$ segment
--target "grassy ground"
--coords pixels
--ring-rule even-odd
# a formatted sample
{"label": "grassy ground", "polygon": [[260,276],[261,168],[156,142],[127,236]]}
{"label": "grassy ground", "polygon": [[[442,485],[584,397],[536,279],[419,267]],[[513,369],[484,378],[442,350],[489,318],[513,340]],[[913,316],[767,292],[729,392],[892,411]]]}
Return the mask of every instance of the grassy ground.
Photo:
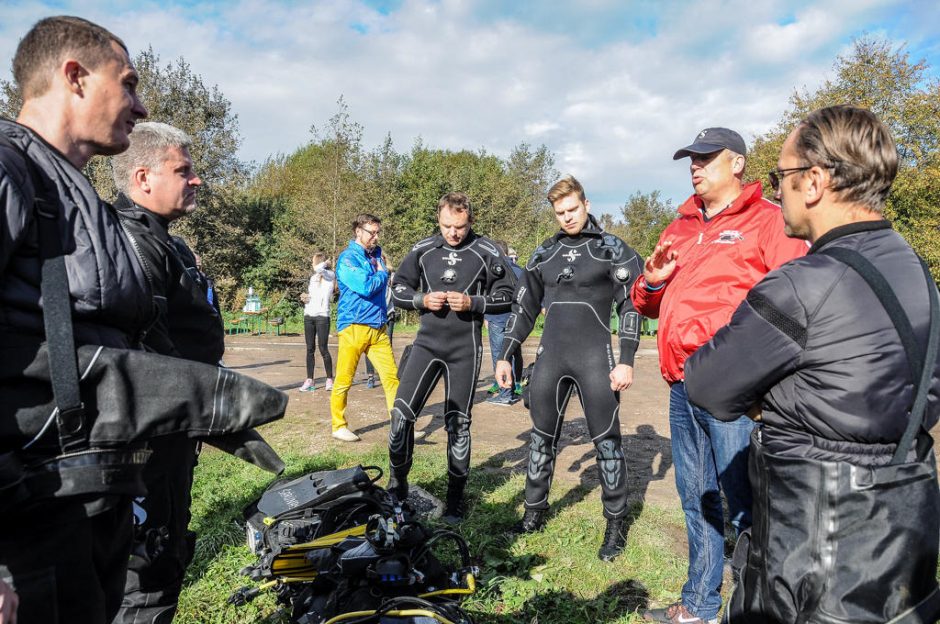
{"label": "grassy ground", "polygon": [[[463,603],[477,623],[537,623],[638,622],[640,613],[649,603],[664,604],[677,599],[685,570],[685,560],[677,553],[676,536],[685,534],[681,510],[661,510],[648,505],[634,506],[626,552],[613,563],[602,563],[596,556],[604,528],[598,493],[557,483],[552,493],[553,509],[560,509],[542,533],[523,536],[509,535],[508,530],[521,514],[524,474],[512,474],[501,466],[476,461],[469,488],[470,512],[459,530],[468,541],[476,564],[481,568],[478,593]],[[270,480],[259,470],[222,453],[210,451],[201,456],[194,489],[193,528],[199,535],[195,560],[189,569],[176,623],[213,623],[286,622],[271,596],[261,596],[249,605],[237,608],[224,603],[233,590],[251,583],[237,571],[254,560],[246,548],[240,510],[259,496]],[[386,449],[377,447],[365,453],[349,454],[333,451],[313,457],[287,453],[288,474],[294,477],[309,471],[345,467],[357,464],[387,466]],[[446,488],[444,457],[429,451],[416,456],[412,480],[442,499]]]}

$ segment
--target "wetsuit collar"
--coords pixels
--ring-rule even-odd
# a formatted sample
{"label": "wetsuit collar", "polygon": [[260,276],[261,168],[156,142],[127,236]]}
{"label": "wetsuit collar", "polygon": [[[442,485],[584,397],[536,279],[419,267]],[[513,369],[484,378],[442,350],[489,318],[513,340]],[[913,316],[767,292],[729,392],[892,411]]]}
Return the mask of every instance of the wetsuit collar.
{"label": "wetsuit collar", "polygon": [[604,231],[594,216],[589,213],[588,216],[588,220],[583,229],[577,235],[569,235],[562,230],[560,230],[552,237],[557,241],[564,238],[571,239],[577,239],[583,236],[598,237],[603,236]]}
{"label": "wetsuit collar", "polygon": [[892,229],[891,223],[886,220],[875,220],[873,221],[861,221],[838,226],[830,230],[823,235],[812,245],[807,253],[812,254],[817,252],[823,247],[835,240],[842,237],[858,233],[888,229]]}
{"label": "wetsuit collar", "polygon": [[445,247],[449,249],[459,250],[465,248],[474,242],[479,237],[471,228],[466,236],[460,244],[455,247],[449,245],[440,233],[436,234],[434,238],[435,242],[434,243],[435,247]]}

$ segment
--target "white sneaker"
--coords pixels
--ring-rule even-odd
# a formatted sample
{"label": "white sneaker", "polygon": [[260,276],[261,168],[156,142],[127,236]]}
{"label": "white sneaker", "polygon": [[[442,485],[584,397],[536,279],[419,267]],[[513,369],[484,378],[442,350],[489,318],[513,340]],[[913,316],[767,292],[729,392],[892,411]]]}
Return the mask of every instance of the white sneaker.
{"label": "white sneaker", "polygon": [[352,442],[359,441],[360,437],[356,434],[346,427],[342,427],[332,432],[332,437],[339,440],[347,442]]}
{"label": "white sneaker", "polygon": [[414,433],[414,441],[418,441],[423,439],[427,436],[427,432],[423,430],[415,430]]}

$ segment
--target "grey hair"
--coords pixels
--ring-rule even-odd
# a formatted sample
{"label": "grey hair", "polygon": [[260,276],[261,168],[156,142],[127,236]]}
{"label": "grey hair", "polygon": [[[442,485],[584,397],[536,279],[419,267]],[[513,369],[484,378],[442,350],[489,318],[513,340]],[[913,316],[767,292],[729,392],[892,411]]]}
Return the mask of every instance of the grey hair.
{"label": "grey hair", "polygon": [[113,157],[111,161],[113,178],[119,192],[128,194],[131,187],[130,177],[133,171],[139,167],[150,169],[158,169],[166,159],[166,151],[171,148],[189,148],[192,144],[192,139],[183,131],[170,125],[158,122],[143,122],[135,125],[134,129],[130,136],[130,146],[126,151]]}

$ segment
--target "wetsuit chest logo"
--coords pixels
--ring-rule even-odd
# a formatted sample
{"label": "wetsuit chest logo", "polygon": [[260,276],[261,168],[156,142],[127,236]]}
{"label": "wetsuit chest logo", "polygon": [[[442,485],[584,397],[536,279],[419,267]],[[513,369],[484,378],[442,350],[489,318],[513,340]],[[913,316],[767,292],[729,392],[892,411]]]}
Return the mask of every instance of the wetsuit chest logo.
{"label": "wetsuit chest logo", "polygon": [[449,266],[455,266],[457,262],[461,262],[462,260],[457,253],[452,251],[446,256],[442,258]]}
{"label": "wetsuit chest logo", "polygon": [[574,249],[570,249],[572,250],[561,256],[567,259],[569,263],[574,263],[577,258],[582,255]]}

